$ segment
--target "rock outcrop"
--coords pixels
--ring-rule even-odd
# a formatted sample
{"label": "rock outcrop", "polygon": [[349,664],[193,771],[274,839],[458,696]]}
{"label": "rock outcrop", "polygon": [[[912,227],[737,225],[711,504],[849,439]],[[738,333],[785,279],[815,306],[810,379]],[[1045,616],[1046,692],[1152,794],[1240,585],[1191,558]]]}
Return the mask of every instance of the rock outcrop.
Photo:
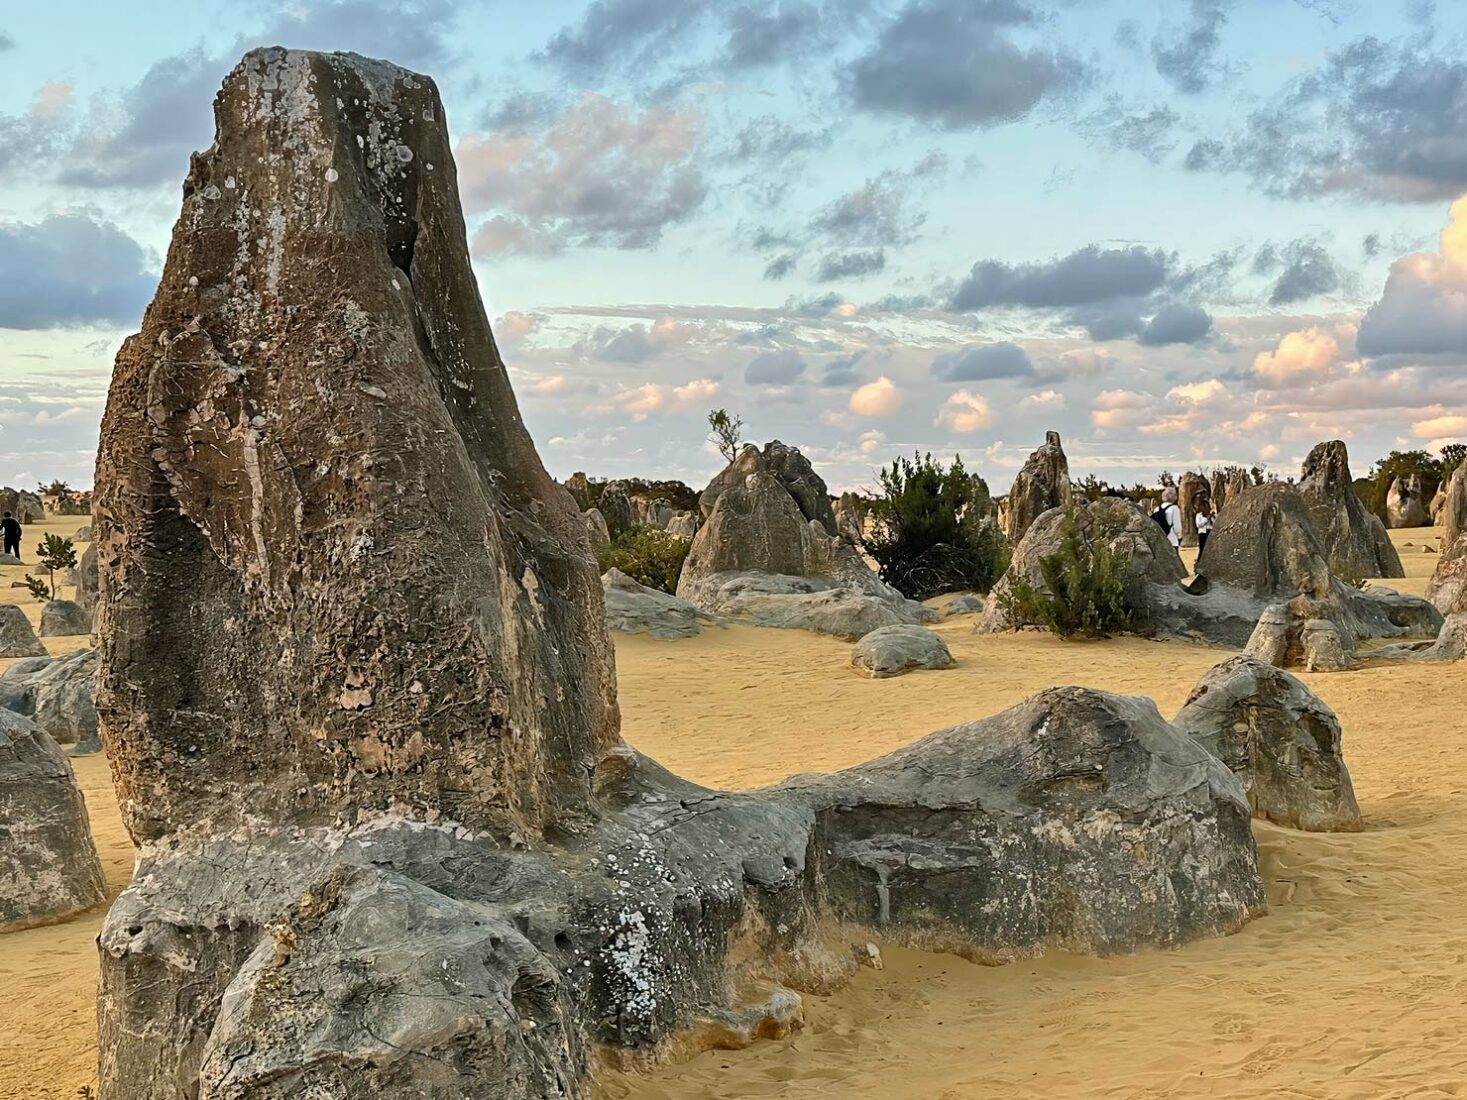
{"label": "rock outcrop", "polygon": [[749,444],[712,482],[699,501],[705,518],[691,546],[679,580],[677,595],[709,613],[765,626],[810,629],[854,640],[881,626],[932,621],[936,614],[882,582],[849,543],[838,534],[824,483],[797,450],[775,441],[761,451]]}
{"label": "rock outcrop", "polygon": [[[719,793],[679,780],[620,741],[611,649],[579,511],[540,466],[475,292],[441,102],[428,78],[354,56],[266,49],[249,53],[216,98],[217,141],[194,159],[158,296],[118,358],[99,447],[96,510],[101,565],[99,709],[125,823],[142,846],[138,872],[100,932],[99,1094],[109,1100],[164,1097],[583,1097],[596,1050],[650,1061],[700,1025],[729,1035],[790,1026],[793,993],[742,1005],[734,993],[760,981],[824,989],[855,966],[848,945],[880,938],[1000,961],[1055,947],[1105,955],[1233,931],[1264,907],[1245,794],[1235,776],[1142,701],[1078,688],[1052,688],[995,717],[932,735],[863,767],[750,793]],[[726,486],[710,525],[750,488]]]}
{"label": "rock outcrop", "polygon": [[1348,463],[1348,453],[1344,442],[1336,440],[1319,444],[1311,450],[1303,465],[1299,487],[1331,571],[1344,578],[1401,578],[1405,576],[1404,568],[1383,523],[1367,510],[1355,490]]}
{"label": "rock outcrop", "polygon": [[611,546],[611,537],[609,527],[605,518],[598,508],[593,507],[581,513],[582,522],[585,528],[590,549],[592,554],[597,554]]}
{"label": "rock outcrop", "polygon": [[1037,518],[1046,511],[1069,504],[1073,496],[1066,455],[1063,450],[1059,433],[1051,431],[1046,433],[1046,443],[1032,453],[1016,477],[1006,501],[1004,528],[1011,544],[1017,546]]}
{"label": "rock outcrop", "polygon": [[47,651],[40,641],[24,611],[18,606],[0,603],[0,658],[45,656]]}
{"label": "rock outcrop", "polygon": [[97,663],[95,649],[82,649],[59,658],[35,657],[17,662],[0,675],[0,707],[29,717],[39,729],[74,756],[100,752],[99,722],[94,703]]}
{"label": "rock outcrop", "polygon": [[105,899],[102,869],[92,837],[84,800],[68,759],[55,742],[23,716],[0,709],[0,838],[0,933],[62,920],[101,903]]}
{"label": "rock outcrop", "polygon": [[1212,507],[1212,492],[1209,482],[1202,474],[1191,471],[1184,473],[1179,483],[1179,509],[1182,519],[1181,544],[1186,547],[1194,547],[1198,545],[1198,535],[1196,521],[1198,515],[1204,505]]}
{"label": "rock outcrop", "polygon": [[38,495],[27,491],[6,487],[0,489],[0,513],[9,512],[23,525],[45,522],[46,514],[43,503]]}
{"label": "rock outcrop", "polygon": [[1293,675],[1247,656],[1233,657],[1206,673],[1172,722],[1222,761],[1240,778],[1255,816],[1289,827],[1312,831],[1359,831],[1363,825],[1343,756],[1341,726],[1334,712]]}
{"label": "rock outcrop", "polygon": [[1013,622],[1005,597],[1021,578],[1040,593],[1047,591],[1041,562],[1059,551],[1067,515],[1073,514],[1078,533],[1087,544],[1108,546],[1126,559],[1130,581],[1128,600],[1137,607],[1150,606],[1158,602],[1158,590],[1175,587],[1187,577],[1187,568],[1159,525],[1129,500],[1119,497],[1101,497],[1092,502],[1077,498],[1069,508],[1056,507],[1038,516],[1014,550],[1008,570],[992,590],[976,630],[985,634],[1033,624]]}
{"label": "rock outcrop", "polygon": [[666,529],[669,533],[690,541],[695,538],[699,528],[699,516],[691,511],[685,511],[674,514],[667,524]]}
{"label": "rock outcrop", "polygon": [[894,677],[916,669],[945,669],[953,664],[951,653],[943,638],[930,629],[916,625],[900,625],[879,628],[859,639],[852,648],[850,664],[855,670],[874,679]]}
{"label": "rock outcrop", "polygon": [[77,570],[75,602],[89,614],[94,614],[98,598],[99,572],[97,551],[95,543],[89,543],[81,556]]}
{"label": "rock outcrop", "polygon": [[704,626],[720,625],[721,621],[673,595],[641,584],[621,570],[613,568],[602,576],[606,621],[609,630],[628,634],[647,633],[655,638],[667,640],[697,636]]}
{"label": "rock outcrop", "polygon": [[1440,513],[1440,525],[1442,529],[1442,550],[1425,594],[1443,614],[1451,614],[1456,609],[1467,610],[1467,462],[1456,469],[1447,483],[1447,497]]}
{"label": "rock outcrop", "polygon": [[854,492],[841,493],[834,504],[833,508],[838,530],[842,537],[854,546],[861,546],[864,539],[867,518],[869,514],[871,502],[869,498]]}
{"label": "rock outcrop", "polygon": [[43,606],[40,618],[40,637],[86,635],[91,633],[92,613],[76,601],[61,599],[48,600]]}
{"label": "rock outcrop", "polygon": [[1406,478],[1396,477],[1387,490],[1386,504],[1387,524],[1392,529],[1414,528],[1428,526],[1429,520],[1423,501],[1423,486],[1419,475],[1413,474]]}
{"label": "rock outcrop", "polygon": [[634,525],[636,521],[632,500],[624,482],[613,481],[606,484],[600,495],[597,506],[606,521],[610,537],[614,539]]}

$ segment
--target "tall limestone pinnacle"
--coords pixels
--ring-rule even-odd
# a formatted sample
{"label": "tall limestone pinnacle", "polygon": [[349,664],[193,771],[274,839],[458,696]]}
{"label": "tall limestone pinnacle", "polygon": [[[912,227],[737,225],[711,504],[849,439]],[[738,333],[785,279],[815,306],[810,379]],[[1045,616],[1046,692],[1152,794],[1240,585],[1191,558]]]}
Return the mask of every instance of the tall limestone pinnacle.
{"label": "tall limestone pinnacle", "polygon": [[140,842],[205,822],[222,826],[250,817],[329,821],[390,808],[505,835],[570,824],[584,811],[596,758],[618,740],[612,659],[602,622],[600,585],[571,498],[548,477],[523,426],[471,272],[443,108],[431,79],[357,55],[256,49],[230,73],[216,99],[216,142],[193,159],[160,287],[140,330],[118,354],[98,456],[97,534],[102,561],[100,708],[127,825]]}
{"label": "tall limestone pinnacle", "polygon": [[644,1065],[712,1032],[720,1043],[786,1030],[799,1020],[795,988],[825,988],[850,973],[852,939],[947,948],[998,961],[1057,947],[1106,955],[1233,931],[1265,906],[1245,794],[1235,775],[1142,700],[1074,687],[1051,688],[1003,713],[925,737],[862,767],[753,792],[716,792],[675,777],[619,740],[612,653],[585,527],[568,491],[548,478],[523,427],[471,275],[442,107],[427,78],[351,55],[265,50],[248,54],[218,95],[216,143],[194,160],[162,282],[140,332],[119,353],[98,459],[96,517],[101,731],[140,866],[98,934],[100,1100],[351,1100],[580,1098],[607,1051]]}

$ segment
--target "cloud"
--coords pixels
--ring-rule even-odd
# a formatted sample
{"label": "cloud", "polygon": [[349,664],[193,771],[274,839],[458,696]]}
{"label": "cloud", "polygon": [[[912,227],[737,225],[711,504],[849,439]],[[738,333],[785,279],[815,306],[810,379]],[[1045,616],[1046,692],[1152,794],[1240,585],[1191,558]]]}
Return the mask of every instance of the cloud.
{"label": "cloud", "polygon": [[822,12],[812,4],[793,0],[787,0],[772,10],[760,10],[751,4],[734,7],[726,16],[728,34],[723,62],[725,67],[734,71],[751,70],[807,56],[812,46],[827,38]]}
{"label": "cloud", "polygon": [[866,354],[864,348],[851,354],[834,359],[825,365],[820,382],[821,387],[842,387],[852,384],[859,379],[857,367]]}
{"label": "cloud", "polygon": [[38,223],[0,223],[0,328],[35,329],[91,324],[124,327],[136,324],[157,285],[156,258],[118,227],[85,213],[54,214]]}
{"label": "cloud", "polygon": [[786,253],[771,260],[766,267],[763,274],[765,280],[775,281],[785,278],[795,270],[797,262],[794,254]]}
{"label": "cloud", "polygon": [[599,95],[587,93],[571,104],[550,129],[533,135],[504,132],[463,137],[456,148],[460,181],[466,210],[495,214],[473,235],[472,250],[478,256],[507,252],[554,252],[568,246],[608,245],[628,250],[655,246],[666,228],[686,220],[702,205],[708,187],[696,159],[700,121],[696,115],[653,109],[639,113]]}
{"label": "cloud", "polygon": [[1222,70],[1215,60],[1221,38],[1221,30],[1226,21],[1230,0],[1191,0],[1191,19],[1184,28],[1169,35],[1157,34],[1151,42],[1151,55],[1158,73],[1180,93],[1194,95],[1204,92]]}
{"label": "cloud", "polygon": [[1437,440],[1450,437],[1454,439],[1467,437],[1467,415],[1455,414],[1447,414],[1413,422],[1411,426],[1412,432],[1419,438]]}
{"label": "cloud", "polygon": [[1285,248],[1283,256],[1284,267],[1274,284],[1269,297],[1270,304],[1275,306],[1293,303],[1338,290],[1341,284],[1341,275],[1328,251],[1317,242],[1301,240],[1292,242]]}
{"label": "cloud", "polygon": [[1017,0],[910,0],[882,30],[868,51],[853,62],[848,73],[849,92],[857,108],[872,112],[905,116],[949,130],[985,128],[1025,117],[1044,101],[1058,97],[1086,80],[1084,65],[1076,58],[1041,45],[1020,45],[1014,33],[1034,27],[1037,19]]}
{"label": "cloud", "polygon": [[1212,318],[1207,312],[1199,307],[1175,303],[1164,306],[1155,313],[1138,335],[1138,342],[1144,346],[1161,346],[1183,343],[1195,343],[1207,335],[1211,328]]}
{"label": "cloud", "polygon": [[542,59],[564,70],[594,78],[619,65],[630,67],[667,48],[676,37],[698,24],[711,8],[711,0],[596,0],[587,7],[578,25],[564,27],[552,37],[540,55]]}
{"label": "cloud", "polygon": [[914,182],[940,173],[946,167],[946,159],[939,152],[927,156],[910,171],[888,171],[866,181],[865,186],[841,196],[819,211],[812,219],[809,227],[812,232],[830,241],[851,245],[878,246],[897,246],[913,240],[926,215],[910,213],[906,204],[912,195]]}
{"label": "cloud", "polygon": [[1019,401],[1019,406],[1024,409],[1047,410],[1056,410],[1063,409],[1066,404],[1066,398],[1059,390],[1047,389],[1040,392],[1027,395]]}
{"label": "cloud", "polygon": [[1249,118],[1241,132],[1226,139],[1202,138],[1185,158],[1188,169],[1248,172],[1273,193],[1303,199],[1333,193],[1353,193],[1372,198],[1412,202],[1448,199],[1467,189],[1467,60],[1424,52],[1418,40],[1393,44],[1365,36],[1328,55],[1319,67],[1299,77]]}
{"label": "cloud", "polygon": [[1226,388],[1220,380],[1214,378],[1199,382],[1183,384],[1173,387],[1167,394],[1167,398],[1192,406],[1199,406],[1211,404],[1226,394]]}
{"label": "cloud", "polygon": [[1165,284],[1172,261],[1166,253],[1137,246],[1121,249],[1104,249],[1092,244],[1049,262],[1012,264],[998,260],[978,261],[951,297],[952,310],[973,310],[993,306],[1022,306],[1032,308],[1073,307],[1121,298],[1149,295]]}
{"label": "cloud", "polygon": [[1335,333],[1323,327],[1316,325],[1284,335],[1274,350],[1260,353],[1255,358],[1253,368],[1255,376],[1269,385],[1286,388],[1322,380],[1344,357],[1341,342]]}
{"label": "cloud", "polygon": [[1095,427],[1103,430],[1132,427],[1143,422],[1156,411],[1156,399],[1146,394],[1122,389],[1114,389],[1101,392],[1092,402],[1091,421]]}
{"label": "cloud", "polygon": [[669,348],[685,344],[693,336],[690,327],[664,317],[649,326],[635,324],[619,329],[599,325],[577,345],[577,350],[593,359],[605,362],[636,364],[645,362],[661,354]]}
{"label": "cloud", "polygon": [[933,424],[937,427],[944,427],[959,433],[971,433],[987,427],[990,422],[990,408],[987,401],[980,395],[967,390],[959,390],[949,396],[942,405]]}
{"label": "cloud", "polygon": [[870,383],[863,385],[853,392],[849,400],[848,408],[854,414],[874,417],[891,415],[902,403],[902,396],[897,386],[888,378],[883,376]]}
{"label": "cloud", "polygon": [[1367,356],[1448,354],[1467,357],[1467,196],[1451,204],[1448,226],[1441,232],[1438,252],[1407,255],[1392,264],[1381,299],[1369,308],[1359,325],[1358,348]]}
{"label": "cloud", "polygon": [[746,367],[744,373],[745,382],[750,385],[788,385],[798,380],[805,374],[807,367],[805,359],[796,351],[786,349],[760,353],[753,358]]}
{"label": "cloud", "polygon": [[717,396],[721,389],[720,383],[716,379],[706,378],[691,381],[673,388],[673,400],[678,407],[687,408],[696,406]]}
{"label": "cloud", "polygon": [[1010,341],[991,344],[970,346],[958,351],[941,354],[931,362],[930,372],[934,378],[947,382],[969,382],[1034,376],[1035,372],[1032,362],[1024,349]]}
{"label": "cloud", "polygon": [[818,282],[829,282],[844,279],[860,279],[883,271],[886,266],[886,256],[883,249],[828,254],[823,257],[816,277]]}
{"label": "cloud", "polygon": [[1145,112],[1136,112],[1127,108],[1118,95],[1109,96],[1104,106],[1081,120],[1081,130],[1117,149],[1135,153],[1154,163],[1159,162],[1176,147],[1172,136],[1182,117],[1167,105],[1158,105]]}

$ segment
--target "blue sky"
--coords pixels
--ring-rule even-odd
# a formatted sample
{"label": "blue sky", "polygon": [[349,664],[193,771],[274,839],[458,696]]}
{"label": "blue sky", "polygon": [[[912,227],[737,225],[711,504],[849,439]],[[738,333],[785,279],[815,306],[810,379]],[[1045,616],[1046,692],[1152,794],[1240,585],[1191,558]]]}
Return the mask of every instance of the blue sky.
{"label": "blue sky", "polygon": [[802,445],[835,488],[869,485],[876,466],[914,448],[961,454],[1000,488],[1048,427],[1062,431],[1076,472],[1150,481],[1161,469],[1262,462],[1288,472],[1317,439],[1346,438],[1359,473],[1384,450],[1467,438],[1467,246],[1440,240],[1452,201],[1467,191],[1467,16],[1457,4],[1352,0],[736,0],[602,0],[570,2],[315,0],[278,4],[222,3],[7,5],[0,30],[0,483],[62,476],[87,485],[111,358],[151,295],[191,151],[209,144],[211,93],[245,48],[263,44],[356,50],[432,74],[448,106],[479,282],[539,449],[553,472],[707,478],[715,468],[701,420],[715,404],[742,414],[752,435]]}

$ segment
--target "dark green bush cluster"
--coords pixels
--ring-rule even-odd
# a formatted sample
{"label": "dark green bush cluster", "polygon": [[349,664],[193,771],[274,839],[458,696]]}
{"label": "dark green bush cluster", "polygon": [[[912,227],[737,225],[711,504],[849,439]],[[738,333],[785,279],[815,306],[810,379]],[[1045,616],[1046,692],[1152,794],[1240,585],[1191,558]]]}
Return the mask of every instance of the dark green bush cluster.
{"label": "dark green bush cluster", "polygon": [[599,569],[603,573],[612,568],[617,568],[641,584],[670,593],[675,593],[684,562],[691,546],[690,541],[661,529],[645,526],[633,526],[620,534],[598,554]]}
{"label": "dark green bush cluster", "polygon": [[865,549],[878,564],[881,578],[911,599],[923,599],[945,592],[964,590],[988,592],[1007,568],[1009,555],[1007,540],[989,515],[991,504],[988,488],[981,477],[967,473],[958,457],[949,468],[927,455],[898,460],[880,472],[881,494],[871,506],[871,533],[864,541]]}
{"label": "dark green bush cluster", "polygon": [[1063,638],[1091,638],[1139,629],[1144,623],[1144,611],[1135,600],[1126,558],[1104,541],[1088,542],[1078,529],[1073,508],[1068,508],[1062,523],[1057,551],[1038,560],[1043,586],[1037,587],[1024,577],[1013,578],[1007,590],[998,596],[1000,607],[1014,625],[1039,624]]}

